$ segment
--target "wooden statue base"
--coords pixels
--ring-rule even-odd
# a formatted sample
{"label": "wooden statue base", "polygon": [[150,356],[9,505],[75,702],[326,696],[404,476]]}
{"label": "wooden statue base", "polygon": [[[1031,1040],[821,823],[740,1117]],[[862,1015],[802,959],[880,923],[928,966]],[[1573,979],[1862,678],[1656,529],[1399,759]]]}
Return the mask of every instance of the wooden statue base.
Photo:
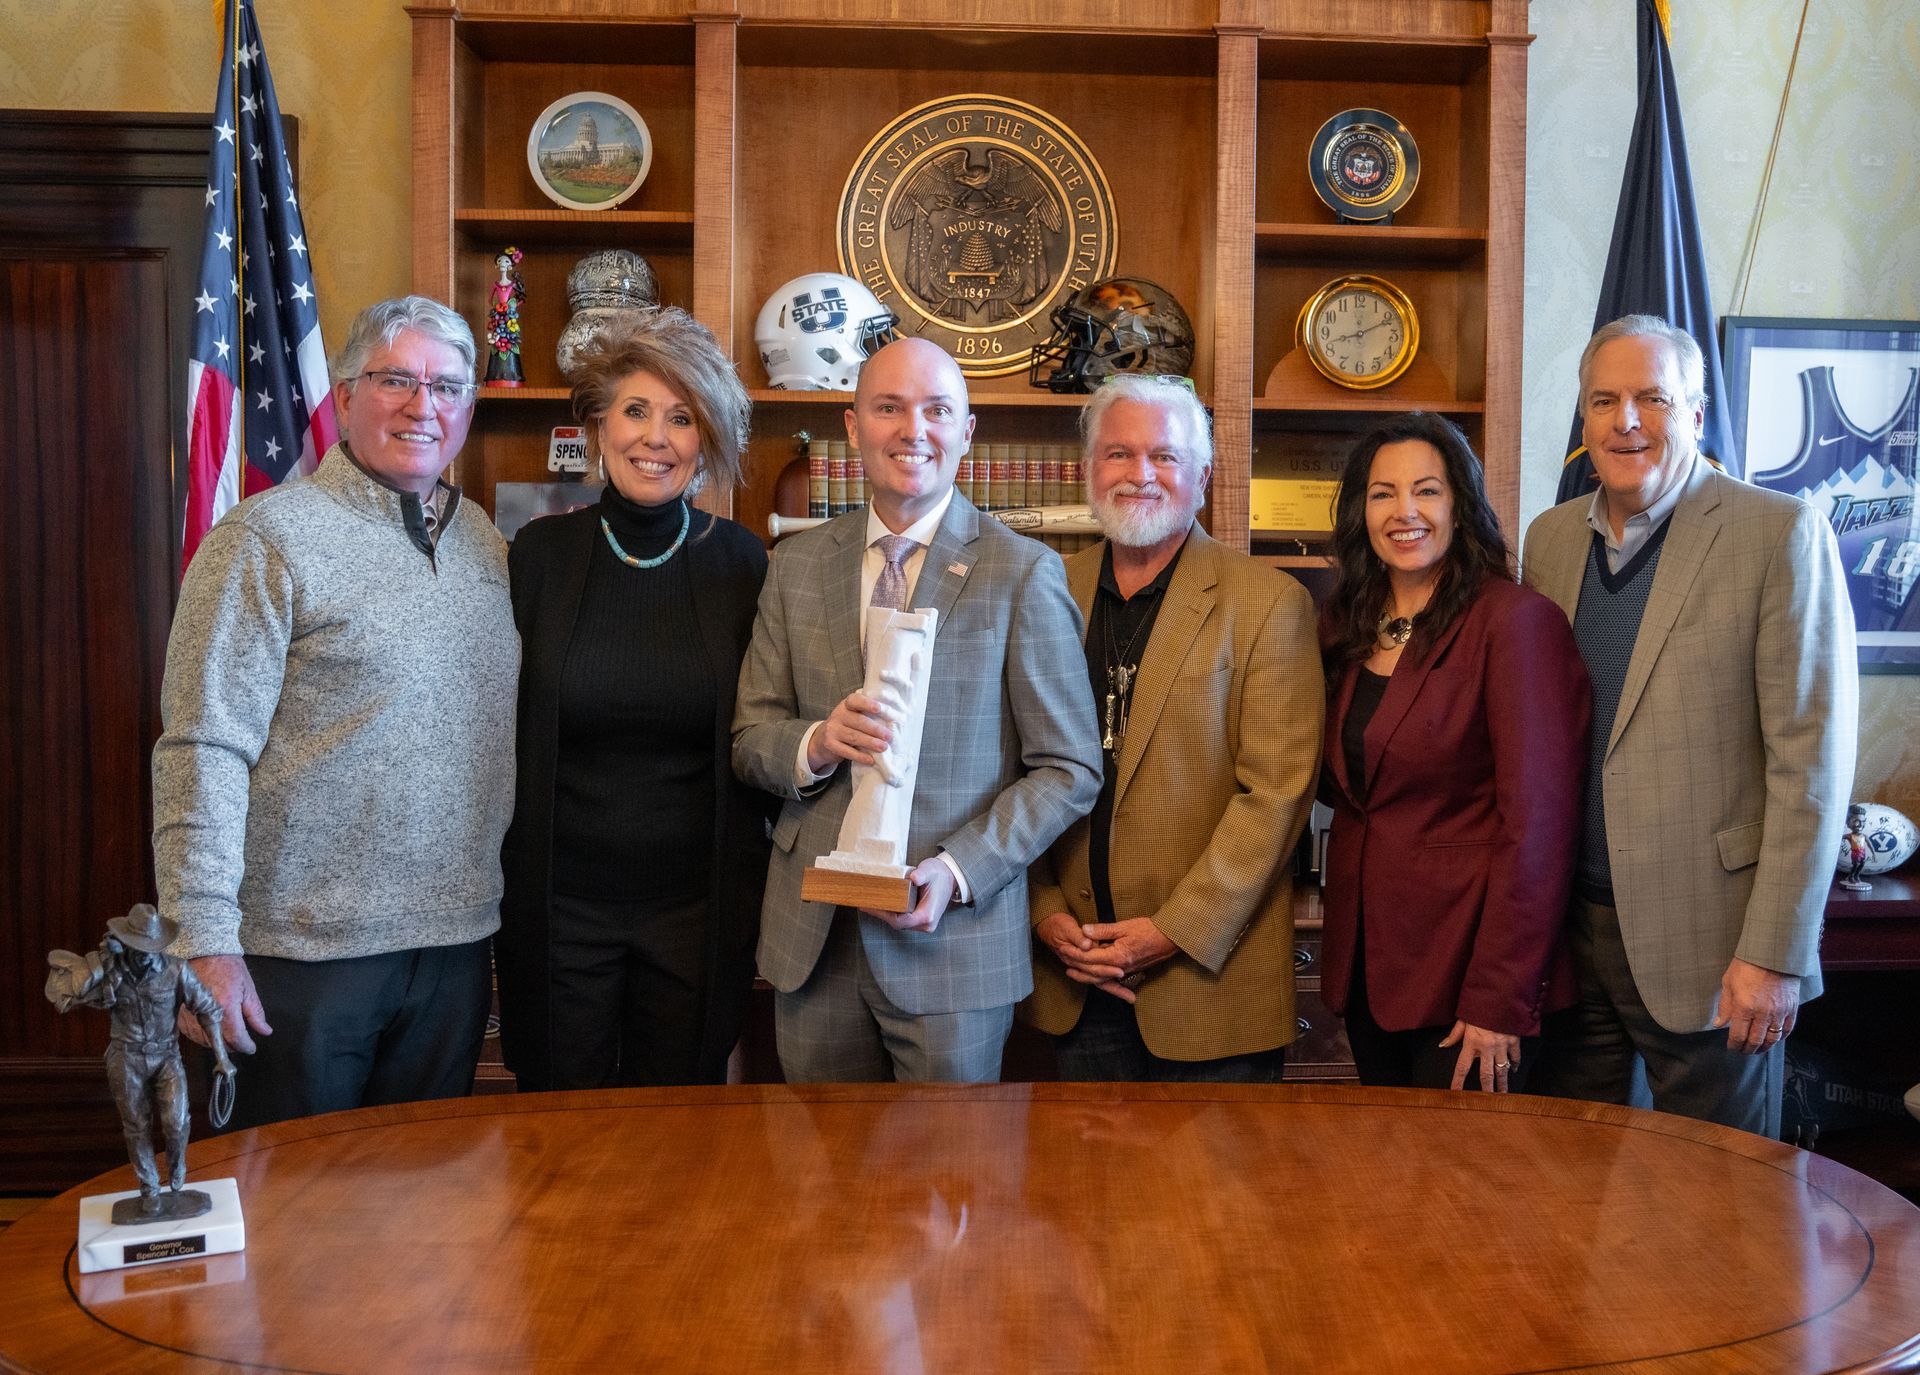
{"label": "wooden statue base", "polygon": [[903,914],[912,908],[915,898],[912,884],[904,872],[899,877],[895,877],[812,867],[803,872],[801,895],[806,900]]}

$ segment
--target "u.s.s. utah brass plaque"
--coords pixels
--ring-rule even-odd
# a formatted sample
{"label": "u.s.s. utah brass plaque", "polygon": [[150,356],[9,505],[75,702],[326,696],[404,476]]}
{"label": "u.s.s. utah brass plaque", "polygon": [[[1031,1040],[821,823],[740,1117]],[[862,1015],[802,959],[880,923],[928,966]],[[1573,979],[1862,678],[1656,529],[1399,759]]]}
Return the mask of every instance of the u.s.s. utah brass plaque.
{"label": "u.s.s. utah brass plaque", "polygon": [[838,218],[841,270],[865,283],[901,320],[901,330],[942,344],[970,376],[997,376],[1026,370],[1031,350],[1051,335],[1050,314],[1071,293],[1111,274],[1118,249],[1111,187],[1091,151],[1066,124],[1034,106],[1000,96],[961,94],[930,101],[904,113],[871,139],[847,180]]}

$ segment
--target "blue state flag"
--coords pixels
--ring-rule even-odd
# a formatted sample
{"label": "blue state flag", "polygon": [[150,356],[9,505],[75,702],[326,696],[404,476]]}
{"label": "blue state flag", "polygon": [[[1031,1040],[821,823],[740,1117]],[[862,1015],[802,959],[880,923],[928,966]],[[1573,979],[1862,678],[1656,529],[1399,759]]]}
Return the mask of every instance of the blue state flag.
{"label": "blue state flag", "polygon": [[[1640,313],[1660,316],[1694,336],[1704,354],[1707,403],[1701,449],[1707,456],[1736,477],[1743,471],[1722,406],[1723,376],[1680,109],[1663,19],[1654,0],[1637,0],[1638,102],[1606,267],[1594,320],[1594,329],[1622,316]],[[1564,502],[1592,491],[1596,478],[1583,441],[1578,401],[1556,500]]]}

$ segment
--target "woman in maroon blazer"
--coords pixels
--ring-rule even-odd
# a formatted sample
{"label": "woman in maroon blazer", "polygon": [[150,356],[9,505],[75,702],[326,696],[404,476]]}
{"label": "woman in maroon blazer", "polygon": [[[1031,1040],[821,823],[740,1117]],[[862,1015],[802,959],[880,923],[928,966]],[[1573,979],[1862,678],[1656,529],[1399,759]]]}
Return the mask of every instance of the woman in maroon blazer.
{"label": "woman in maroon blazer", "polygon": [[1485,495],[1479,463],[1463,433],[1443,418],[1414,412],[1383,422],[1351,451],[1337,490],[1334,539],[1338,580],[1322,615],[1321,636],[1329,693],[1322,794],[1335,810],[1327,857],[1322,991],[1330,1008],[1344,1016],[1359,1075],[1364,1084],[1520,1090],[1543,1013],[1572,1001],[1562,928],[1577,840],[1591,706],[1589,681],[1566,618],[1550,600],[1513,582],[1510,553]]}

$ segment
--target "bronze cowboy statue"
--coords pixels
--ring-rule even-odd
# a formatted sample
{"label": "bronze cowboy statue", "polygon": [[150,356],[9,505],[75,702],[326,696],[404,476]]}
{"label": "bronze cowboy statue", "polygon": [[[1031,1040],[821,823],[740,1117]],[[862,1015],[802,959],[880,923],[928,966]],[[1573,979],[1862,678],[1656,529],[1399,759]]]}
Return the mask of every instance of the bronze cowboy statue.
{"label": "bronze cowboy statue", "polygon": [[[201,1022],[218,1061],[210,1114],[216,1128],[230,1117],[235,1070],[222,1039],[222,1017],[218,1003],[182,960],[163,953],[178,933],[178,925],[144,902],[133,907],[126,916],[111,919],[99,949],[83,957],[64,950],[50,952],[46,996],[62,1014],[79,1005],[111,1010],[112,1023],[105,1063],[141,1195],[114,1203],[114,1224],[190,1218],[208,1212],[212,1205],[206,1192],[184,1189],[189,1121],[188,1089],[178,1042],[177,1011],[183,1005]],[[152,1135],[157,1107],[170,1168],[169,1194],[162,1198]]]}

